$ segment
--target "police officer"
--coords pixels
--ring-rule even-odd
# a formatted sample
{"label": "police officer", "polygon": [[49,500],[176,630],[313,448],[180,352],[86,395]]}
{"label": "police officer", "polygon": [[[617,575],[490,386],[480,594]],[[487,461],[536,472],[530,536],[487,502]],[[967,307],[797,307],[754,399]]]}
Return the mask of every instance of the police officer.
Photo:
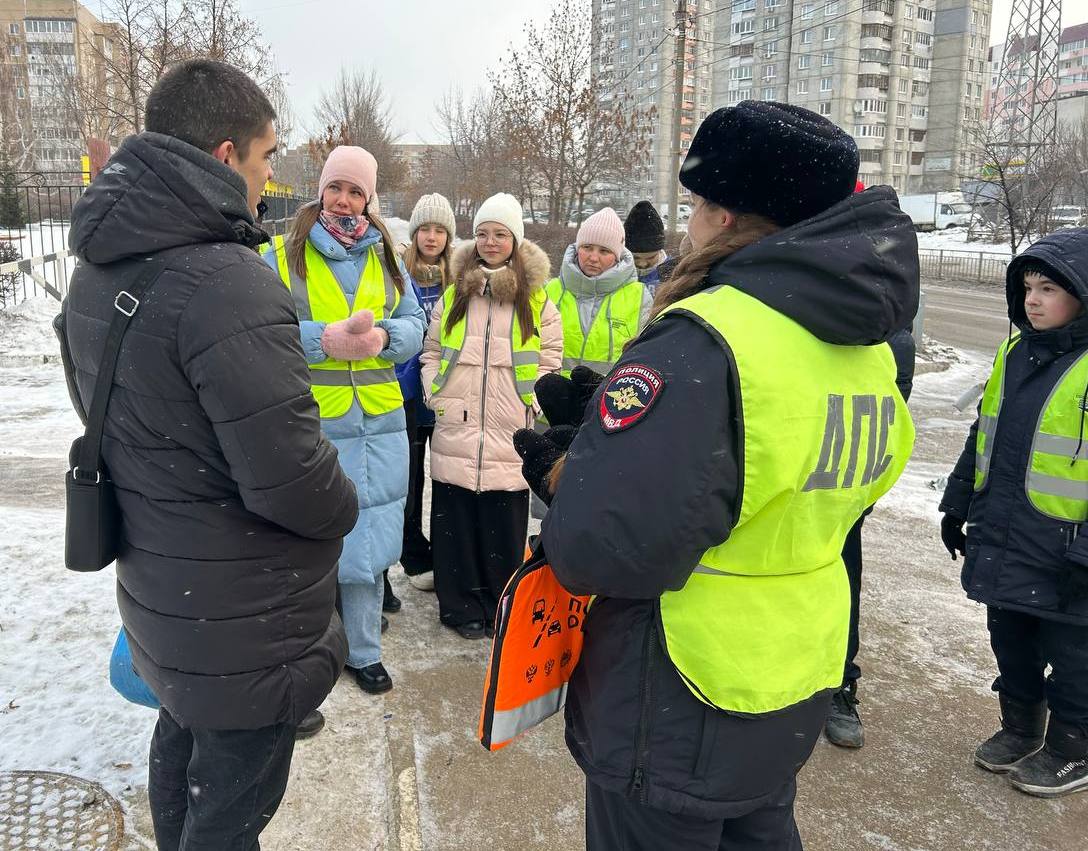
{"label": "police officer", "polygon": [[588,613],[583,654],[571,681],[566,710],[568,748],[587,776],[587,849],[800,849],[794,816],[795,776],[814,748],[833,691],[841,684],[850,607],[849,585],[840,554],[847,533],[867,507],[894,484],[910,453],[914,431],[895,382],[895,364],[885,339],[914,315],[919,292],[914,230],[887,186],[853,196],[859,157],[852,138],[820,116],[795,106],[749,101],[711,113],[694,139],[679,178],[692,194],[691,250],[656,296],[656,317],[597,388],[585,367],[538,382],[538,394],[552,423],[576,419],[580,429],[516,434],[528,482],[552,501],[542,529],[543,546],[560,581],[572,592],[598,594]]}

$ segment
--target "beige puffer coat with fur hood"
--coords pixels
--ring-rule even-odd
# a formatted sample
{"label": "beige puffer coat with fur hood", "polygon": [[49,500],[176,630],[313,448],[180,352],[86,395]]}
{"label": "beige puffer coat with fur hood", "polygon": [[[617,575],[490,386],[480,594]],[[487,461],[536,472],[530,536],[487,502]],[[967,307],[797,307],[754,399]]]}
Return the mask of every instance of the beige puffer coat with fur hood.
{"label": "beige puffer coat with fur hood", "polygon": [[[450,270],[458,292],[472,292],[466,318],[467,325],[464,347],[441,392],[431,397],[430,389],[439,367],[444,306],[442,298],[435,304],[421,359],[423,388],[427,404],[437,415],[431,443],[431,475],[434,480],[476,491],[522,491],[528,488],[521,472],[522,463],[512,444],[514,431],[532,426],[537,410],[526,407],[515,387],[510,332],[513,315],[513,299],[519,283],[509,267],[487,274],[473,261],[475,242],[467,241],[454,251]],[[541,316],[539,377],[559,369],[562,361],[562,321],[557,309],[550,301],[545,303]],[[550,263],[544,251],[527,239],[517,247],[530,289],[541,290],[550,278]]]}

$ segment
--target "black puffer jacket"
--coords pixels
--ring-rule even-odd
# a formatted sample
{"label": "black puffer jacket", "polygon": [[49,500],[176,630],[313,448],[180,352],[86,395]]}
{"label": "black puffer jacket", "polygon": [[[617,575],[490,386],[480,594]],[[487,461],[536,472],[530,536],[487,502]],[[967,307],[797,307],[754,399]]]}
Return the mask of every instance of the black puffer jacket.
{"label": "black puffer jacket", "polygon": [[343,666],[347,643],[334,607],[340,540],[357,522],[355,489],[341,471],[333,448],[322,436],[289,292],[251,248],[267,237],[251,222],[243,179],[217,160],[172,137],[146,133],[129,138],[75,206],[69,244],[80,259],[63,312],[80,400],[88,406],[117,293],[133,280],[148,253],[166,265],[140,306],[123,341],[105,426],[103,457],[117,488],[123,519],[124,548],[117,562],[118,600],[137,670],[181,725],[217,729],[252,729],[280,722],[296,723],[326,697]]}
{"label": "black puffer jacket", "polygon": [[[658,372],[665,382],[660,398],[634,426],[609,434],[601,426],[596,397],[567,455],[562,478],[542,527],[543,544],[558,578],[573,592],[600,594],[587,614],[584,652],[571,680],[566,709],[568,749],[591,781],[660,809],[708,820],[743,815],[777,794],[809,757],[827,713],[828,692],[774,714],[744,718],[704,705],[689,691],[664,651],[657,600],[666,590],[682,588],[705,551],[727,539],[735,521],[741,483],[735,365],[727,349],[698,322],[682,314],[671,314],[652,324],[626,351],[613,371],[635,362]],[[710,270],[705,285],[729,284],[775,308],[826,342],[843,345],[879,344],[910,323],[918,303],[917,242],[910,219],[899,210],[892,189],[878,186],[725,258]],[[781,368],[803,370],[804,365],[783,363]]]}
{"label": "black puffer jacket", "polygon": [[1068,557],[1088,565],[1088,534],[1081,534],[1084,525],[1051,519],[1036,511],[1028,499],[1025,483],[1034,432],[1044,404],[1061,376],[1088,348],[1088,317],[1082,315],[1063,328],[1037,333],[1026,320],[1022,268],[1032,260],[1043,261],[1074,287],[1081,300],[1088,306],[1088,229],[1061,231],[1035,243],[1010,263],[1006,288],[1010,320],[1022,337],[1006,358],[1004,400],[1001,407],[988,478],[981,492],[974,492],[977,421],[971,426],[964,449],[948,481],[939,510],[967,520],[967,545],[961,580],[968,597],[981,603],[1029,613],[1048,619],[1088,625],[1088,599],[1070,600],[1061,606],[1060,588]]}

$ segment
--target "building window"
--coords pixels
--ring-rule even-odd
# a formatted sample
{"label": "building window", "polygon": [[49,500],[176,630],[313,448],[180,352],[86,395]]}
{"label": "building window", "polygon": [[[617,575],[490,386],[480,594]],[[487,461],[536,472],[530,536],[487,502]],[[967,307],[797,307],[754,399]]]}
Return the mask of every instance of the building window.
{"label": "building window", "polygon": [[813,18],[814,9],[814,5],[810,3],[802,5],[801,12],[801,18],[806,20]]}
{"label": "building window", "polygon": [[898,81],[898,94],[907,94],[908,88],[910,81],[905,78],[900,78]]}
{"label": "building window", "polygon": [[832,92],[832,77],[825,77],[820,79],[820,92]]}
{"label": "building window", "polygon": [[776,78],[777,74],[777,64],[768,64],[763,67],[763,80],[772,80]]}
{"label": "building window", "polygon": [[801,34],[801,44],[808,44],[812,43],[813,35],[812,30],[804,30]]}
{"label": "building window", "polygon": [[9,34],[14,35],[19,35],[20,33],[19,22],[13,22],[9,24]]}
{"label": "building window", "polygon": [[766,58],[774,58],[778,51],[778,40],[772,40],[766,43],[763,56]]}
{"label": "building window", "polygon": [[752,80],[752,66],[748,66],[735,67],[730,69],[730,79],[739,81],[742,80]]}
{"label": "building window", "polygon": [[929,33],[919,31],[916,34],[916,43],[922,45],[927,46],[931,45],[932,37]]}
{"label": "building window", "polygon": [[747,19],[732,24],[732,31],[733,35],[742,35],[754,32],[755,19]]}
{"label": "building window", "polygon": [[839,9],[840,3],[836,0],[831,0],[825,4],[825,16],[831,16],[839,14]]}
{"label": "building window", "polygon": [[874,163],[879,164],[881,161],[881,151],[877,149],[868,149],[859,151],[859,161],[862,163]]}
{"label": "building window", "polygon": [[864,99],[856,102],[856,111],[864,113],[872,113],[885,114],[887,111],[887,101],[880,99]]}
{"label": "building window", "polygon": [[837,34],[837,27],[833,26],[825,26],[823,36],[824,41],[830,41],[835,39]]}
{"label": "building window", "polygon": [[778,16],[764,18],[763,27],[763,31],[772,31],[778,28],[780,20]]}
{"label": "building window", "polygon": [[10,44],[10,55],[13,57],[17,57],[21,55],[21,48],[19,44]]}
{"label": "building window", "polygon": [[808,80],[798,80],[796,88],[796,94],[808,94]]}
{"label": "building window", "polygon": [[26,95],[24,87],[18,86],[16,89],[16,95],[17,99],[24,99]]}
{"label": "building window", "polygon": [[914,18],[914,6],[910,4],[905,4],[904,9],[904,14],[905,18],[909,20]]}
{"label": "building window", "polygon": [[739,3],[734,7],[736,11],[744,12],[747,11],[755,11],[756,0],[739,0]]}
{"label": "building window", "polygon": [[895,133],[895,138],[896,142],[903,142],[905,138],[905,132],[904,128],[896,128]]}
{"label": "building window", "polygon": [[905,118],[906,114],[907,103],[898,103],[896,106],[896,112],[897,118]]}
{"label": "building window", "polygon": [[829,67],[833,65],[834,61],[834,55],[830,52],[824,52],[822,59],[822,67]]}
{"label": "building window", "polygon": [[778,7],[781,3],[781,0],[765,0],[765,8],[769,9]]}
{"label": "building window", "polygon": [[809,69],[811,62],[811,55],[803,54],[798,57],[798,67],[800,70]]}
{"label": "building window", "polygon": [[914,32],[913,30],[904,28],[901,32],[901,38],[902,42],[906,44],[910,44],[913,42]]}
{"label": "building window", "polygon": [[854,136],[857,138],[885,138],[886,127],[882,124],[868,125],[855,125],[854,130]]}
{"label": "building window", "polygon": [[761,99],[765,101],[772,101],[776,99],[776,91],[777,91],[775,87],[765,87],[762,91],[762,95]]}
{"label": "building window", "polygon": [[915,57],[913,63],[915,68],[924,70],[928,70],[930,67],[930,60],[926,58],[919,57]]}
{"label": "building window", "polygon": [[932,9],[929,9],[919,6],[917,10],[917,20],[932,21],[934,17],[934,13]]}
{"label": "building window", "polygon": [[819,102],[818,110],[819,114],[823,116],[827,116],[831,115],[832,109],[832,105],[830,101]]}

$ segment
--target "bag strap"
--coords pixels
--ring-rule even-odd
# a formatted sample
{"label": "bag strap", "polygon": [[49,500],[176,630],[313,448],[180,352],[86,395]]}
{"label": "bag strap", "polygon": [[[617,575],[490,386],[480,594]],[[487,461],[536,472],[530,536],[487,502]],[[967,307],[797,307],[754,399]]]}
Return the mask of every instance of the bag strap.
{"label": "bag strap", "polygon": [[123,289],[115,296],[114,305],[115,310],[107,336],[96,379],[90,406],[87,412],[86,431],[80,446],[77,463],[73,471],[73,478],[81,480],[99,480],[101,476],[101,446],[107,407],[112,388],[122,340],[126,331],[146,292],[161,273],[165,264],[156,258],[142,261],[144,267],[135,280],[127,289]]}

